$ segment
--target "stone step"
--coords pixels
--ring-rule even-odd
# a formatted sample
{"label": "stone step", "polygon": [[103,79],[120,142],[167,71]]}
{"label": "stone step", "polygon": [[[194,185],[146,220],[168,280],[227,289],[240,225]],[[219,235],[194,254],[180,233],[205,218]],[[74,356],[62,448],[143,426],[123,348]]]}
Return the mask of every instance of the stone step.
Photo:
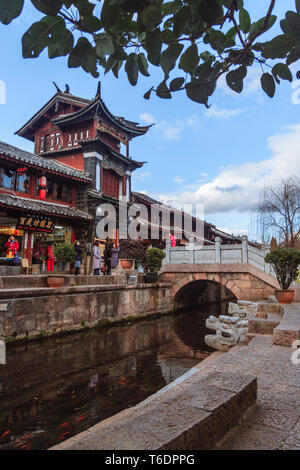
{"label": "stone step", "polygon": [[249,320],[249,333],[271,334],[273,334],[273,330],[280,324],[280,318],[276,319],[262,318],[255,318]]}

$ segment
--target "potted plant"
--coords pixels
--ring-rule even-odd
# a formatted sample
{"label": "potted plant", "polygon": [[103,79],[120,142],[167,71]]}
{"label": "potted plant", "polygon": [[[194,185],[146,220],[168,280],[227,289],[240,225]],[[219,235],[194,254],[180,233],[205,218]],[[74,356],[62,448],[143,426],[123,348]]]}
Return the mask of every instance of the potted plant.
{"label": "potted plant", "polygon": [[292,282],[297,279],[298,273],[298,267],[300,263],[300,251],[292,248],[277,248],[266,255],[265,261],[273,266],[278,282],[282,290],[276,290],[275,295],[279,303],[284,304],[288,304],[292,302],[294,297],[294,290],[288,290]]}
{"label": "potted plant", "polygon": [[161,268],[162,262],[165,257],[165,253],[161,249],[157,248],[149,248],[146,252],[146,263],[147,271],[145,277],[146,282],[157,282],[158,276],[158,272]]}
{"label": "potted plant", "polygon": [[120,263],[123,269],[130,269],[134,268],[134,263],[136,260],[140,260],[142,264],[142,262],[145,258],[146,251],[145,244],[140,240],[127,239],[125,240],[120,240],[120,254],[119,252]]}
{"label": "potted plant", "polygon": [[63,265],[63,269],[66,271],[70,271],[70,263],[74,262],[76,253],[74,247],[71,243],[65,242],[61,243],[58,243],[55,247],[55,256],[59,264]]}

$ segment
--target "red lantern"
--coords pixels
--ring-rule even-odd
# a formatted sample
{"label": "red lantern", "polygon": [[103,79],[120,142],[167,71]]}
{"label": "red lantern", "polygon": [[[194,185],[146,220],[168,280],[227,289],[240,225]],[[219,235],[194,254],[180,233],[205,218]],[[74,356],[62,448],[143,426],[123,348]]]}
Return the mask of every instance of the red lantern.
{"label": "red lantern", "polygon": [[39,192],[39,199],[44,200],[45,200],[46,196],[46,191],[43,189],[42,188]]}
{"label": "red lantern", "polygon": [[44,176],[43,175],[40,179],[40,180],[39,184],[41,188],[42,188],[46,187],[47,181],[46,177]]}

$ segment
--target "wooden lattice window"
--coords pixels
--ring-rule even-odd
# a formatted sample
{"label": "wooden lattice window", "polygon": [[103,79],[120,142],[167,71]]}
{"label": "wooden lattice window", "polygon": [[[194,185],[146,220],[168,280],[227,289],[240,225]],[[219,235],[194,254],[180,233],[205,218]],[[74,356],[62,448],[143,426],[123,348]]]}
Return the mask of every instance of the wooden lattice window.
{"label": "wooden lattice window", "polygon": [[119,187],[120,177],[113,171],[104,169],[103,172],[103,192],[108,195],[117,198],[119,198]]}

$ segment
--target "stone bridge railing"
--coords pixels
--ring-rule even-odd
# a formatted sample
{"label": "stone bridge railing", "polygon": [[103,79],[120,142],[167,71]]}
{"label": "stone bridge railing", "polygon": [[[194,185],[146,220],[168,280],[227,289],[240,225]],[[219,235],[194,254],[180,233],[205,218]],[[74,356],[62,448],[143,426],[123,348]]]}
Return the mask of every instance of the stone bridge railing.
{"label": "stone bridge railing", "polygon": [[248,241],[247,236],[242,236],[242,244],[230,245],[222,245],[220,237],[216,237],[214,245],[207,245],[199,246],[195,245],[194,239],[190,239],[189,244],[185,246],[175,247],[171,247],[171,241],[166,239],[166,248],[165,250],[166,256],[164,260],[164,265],[169,264],[219,264],[238,263],[249,264],[261,270],[267,274],[275,275],[271,265],[265,262],[265,256],[271,249],[266,244],[262,250],[253,246]]}

